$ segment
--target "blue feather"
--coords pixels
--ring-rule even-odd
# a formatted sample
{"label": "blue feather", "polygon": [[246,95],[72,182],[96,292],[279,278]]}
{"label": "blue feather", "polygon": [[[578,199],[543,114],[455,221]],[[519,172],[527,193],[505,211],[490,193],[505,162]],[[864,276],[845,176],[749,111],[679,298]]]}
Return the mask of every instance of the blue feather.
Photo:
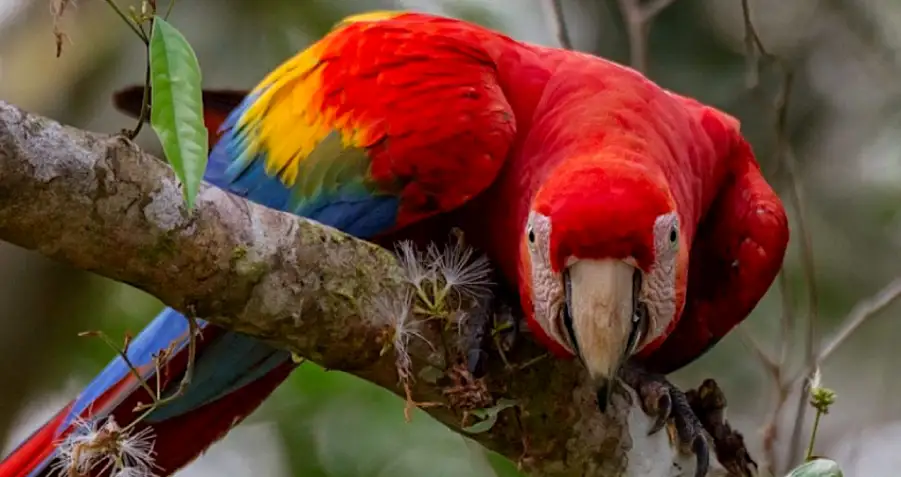
{"label": "blue feather", "polygon": [[297,211],[298,215],[310,218],[324,224],[334,227],[347,233],[362,238],[368,238],[383,232],[391,227],[396,221],[399,199],[393,196],[383,196],[360,198],[352,197],[333,198],[329,196],[320,197],[315,200],[307,203]]}
{"label": "blue feather", "polygon": [[216,186],[268,207],[289,212],[312,219],[360,238],[367,239],[389,230],[396,222],[400,201],[397,196],[375,194],[361,185],[362,177],[357,180],[345,180],[331,188],[317,188],[317,194],[311,197],[298,196],[298,188],[286,186],[277,176],[267,175],[265,168],[265,152],[260,152],[250,158],[247,148],[250,136],[257,133],[253,125],[238,126],[239,121],[261,92],[254,92],[245,97],[241,104],[230,113],[220,127],[221,137],[211,152],[205,179]]}
{"label": "blue feather", "polygon": [[[153,355],[166,348],[175,340],[179,340],[179,349],[185,344],[189,325],[180,313],[168,308],[161,313],[130,343],[126,354],[130,362],[138,368],[152,364]],[[63,427],[67,426],[75,417],[81,415],[83,411],[111,387],[127,377],[130,372],[128,365],[121,357],[117,357],[98,375],[88,385],[80,394],[74,403],[67,417],[63,422]]]}
{"label": "blue feather", "polygon": [[[190,385],[180,398],[156,410],[148,416],[147,421],[153,422],[175,417],[219,398],[265,375],[280,364],[291,358],[289,352],[276,349],[246,335],[228,331],[207,345],[194,364],[194,375]],[[140,370],[145,378],[153,371],[153,355],[169,347],[173,341],[179,342],[172,352],[181,351],[187,344],[188,322],[183,315],[171,308],[166,308],[130,343],[127,354],[129,361]],[[121,357],[117,357],[83,390],[76,400],[60,428],[65,428],[105,392],[128,376],[130,369]],[[205,320],[197,320],[199,327],[209,326]],[[143,366],[151,366],[144,371]],[[174,387],[169,394],[176,392]]]}

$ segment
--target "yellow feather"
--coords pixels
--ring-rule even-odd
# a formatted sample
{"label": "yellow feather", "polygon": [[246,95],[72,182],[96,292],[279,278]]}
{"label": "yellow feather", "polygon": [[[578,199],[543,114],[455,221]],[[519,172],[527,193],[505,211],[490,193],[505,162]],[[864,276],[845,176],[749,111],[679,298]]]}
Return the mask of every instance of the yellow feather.
{"label": "yellow feather", "polygon": [[238,128],[249,128],[247,151],[247,157],[254,157],[265,150],[265,172],[270,175],[279,174],[281,180],[288,187],[294,186],[302,164],[331,132],[337,132],[344,148],[358,147],[369,136],[365,127],[346,114],[339,117],[333,108],[323,108],[324,97],[321,59],[338,29],[354,23],[382,21],[393,18],[404,13],[399,11],[377,11],[347,17],[336,25],[332,33],[280,65],[266,76],[253,90],[258,96],[255,102],[249,106],[238,122]]}
{"label": "yellow feather", "polygon": [[392,19],[405,13],[404,11],[386,10],[379,10],[353,15],[346,17],[337,23],[333,28],[336,29],[346,26],[352,23],[367,22],[374,22]]}

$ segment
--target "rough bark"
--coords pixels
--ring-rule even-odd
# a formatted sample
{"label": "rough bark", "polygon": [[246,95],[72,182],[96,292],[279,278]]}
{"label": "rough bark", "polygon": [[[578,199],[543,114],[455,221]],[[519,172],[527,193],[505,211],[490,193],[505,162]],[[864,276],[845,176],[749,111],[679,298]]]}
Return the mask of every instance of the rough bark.
{"label": "rough bark", "polygon": [[[401,296],[405,287],[401,270],[390,252],[309,220],[265,208],[205,184],[191,213],[184,206],[180,185],[168,165],[144,153],[124,138],[97,134],[67,127],[0,102],[0,238],[54,259],[129,284],[153,294],[168,305],[227,328],[256,336],[329,368],[349,372],[403,395],[393,353],[382,353],[387,328],[377,309],[378,299]],[[603,418],[596,410],[592,390],[582,384],[582,369],[574,363],[547,359],[515,373],[506,372],[497,358],[485,381],[493,396],[517,400],[519,410],[503,411],[491,430],[470,437],[522,464],[528,473],[547,476],[668,475],[675,464],[693,473],[692,458],[673,449],[667,431],[646,437],[649,420],[627,389],[613,398],[614,418]],[[438,380],[415,379],[411,390],[414,401],[446,403],[425,410],[458,432],[464,410],[448,404],[462,400],[452,392],[459,384],[445,374]],[[426,362],[435,362],[435,351],[418,340],[410,341],[414,377]],[[529,344],[518,346],[513,360],[536,355],[538,350]],[[441,343],[437,330],[424,326],[425,337],[432,343]]]}

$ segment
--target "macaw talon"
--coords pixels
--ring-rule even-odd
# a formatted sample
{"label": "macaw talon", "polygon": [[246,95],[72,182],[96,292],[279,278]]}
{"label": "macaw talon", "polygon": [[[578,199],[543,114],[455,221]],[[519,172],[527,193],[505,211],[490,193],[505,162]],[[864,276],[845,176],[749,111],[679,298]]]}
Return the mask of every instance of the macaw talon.
{"label": "macaw talon", "polygon": [[707,475],[709,468],[710,451],[704,426],[693,410],[685,393],[671,383],[662,375],[648,372],[630,361],[621,369],[620,378],[637,393],[644,411],[657,419],[647,435],[651,435],[661,430],[671,418],[680,444],[689,447],[697,458],[695,477],[703,477]]}
{"label": "macaw talon", "polygon": [[757,473],[758,465],[750,455],[740,432],[731,428],[725,417],[726,399],[724,394],[713,379],[706,379],[697,390],[689,390],[686,394],[689,403],[707,431],[713,439],[713,444],[717,459],[733,476],[750,477]]}
{"label": "macaw talon", "polygon": [[490,346],[490,337],[492,322],[492,315],[496,300],[494,293],[490,293],[478,299],[476,304],[469,312],[468,318],[463,325],[464,348],[466,353],[466,363],[468,372],[475,377],[481,377],[487,370],[488,347]]}
{"label": "macaw talon", "polygon": [[513,348],[517,342],[522,329],[521,324],[523,317],[517,315],[514,307],[500,290],[493,290],[487,296],[480,298],[474,308],[469,311],[469,318],[465,323],[463,332],[464,336],[468,371],[475,377],[482,377],[487,371],[487,365],[490,354],[489,350],[495,342],[502,356]]}
{"label": "macaw talon", "polygon": [[516,313],[518,309],[506,300],[499,299],[495,307],[494,314],[494,329],[497,336],[497,343],[503,353],[509,352],[513,350],[520,338],[524,329],[523,325],[525,320],[521,313]]}
{"label": "macaw talon", "polygon": [[656,405],[657,413],[657,418],[654,424],[647,434],[651,435],[656,433],[663,429],[672,411],[672,401],[668,393],[662,393],[657,399]]}

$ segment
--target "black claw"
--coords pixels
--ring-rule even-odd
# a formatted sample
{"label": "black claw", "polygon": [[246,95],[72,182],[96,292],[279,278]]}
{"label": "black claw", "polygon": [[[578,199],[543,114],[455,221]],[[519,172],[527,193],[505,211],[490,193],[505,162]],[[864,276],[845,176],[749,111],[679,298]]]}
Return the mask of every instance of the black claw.
{"label": "black claw", "polygon": [[652,435],[663,429],[672,413],[672,402],[669,393],[663,393],[658,400],[657,406],[658,410],[657,418],[654,424],[647,434]]}
{"label": "black claw", "polygon": [[467,369],[469,373],[476,377],[480,377],[485,371],[485,359],[487,358],[487,354],[483,349],[471,348],[467,352]]}
{"label": "black claw", "polygon": [[709,469],[710,450],[703,424],[696,415],[684,393],[663,376],[647,372],[634,364],[630,363],[623,367],[621,374],[622,380],[637,392],[644,408],[647,413],[656,417],[655,422],[647,435],[655,434],[664,428],[668,420],[672,417],[678,440],[684,445],[689,445],[697,459],[696,477],[704,477]]}
{"label": "black claw", "polygon": [[730,475],[750,477],[758,472],[758,465],[749,454],[741,433],[731,427],[724,417],[727,402],[724,394],[713,379],[706,379],[698,389],[689,391],[686,396],[694,412],[712,439],[712,445],[719,462],[729,471]]}
{"label": "black claw", "polygon": [[692,446],[692,449],[696,456],[697,462],[695,477],[704,477],[707,475],[709,468],[709,462],[710,450],[706,438],[702,435],[697,435]]}
{"label": "black claw", "polygon": [[488,294],[479,300],[477,304],[470,312],[469,318],[465,324],[464,334],[467,363],[467,370],[475,377],[481,377],[487,370],[486,362],[488,354],[486,350],[490,341],[491,321],[494,305],[494,298],[492,294]]}
{"label": "black claw", "polygon": [[478,300],[475,307],[470,310],[464,331],[464,348],[466,352],[467,366],[468,371],[476,378],[483,376],[488,371],[489,351],[493,344],[493,332],[503,324],[510,324],[504,330],[499,332],[500,336],[498,341],[504,352],[510,350],[515,343],[521,330],[520,319],[514,311],[509,294],[504,287],[498,284],[495,289]]}
{"label": "black claw", "polygon": [[501,332],[500,345],[505,351],[512,350],[517,343],[522,333],[522,326],[524,319],[514,311],[514,306],[509,303],[510,298],[507,295],[501,294],[495,315],[495,321],[496,327],[510,326]]}
{"label": "black claw", "polygon": [[696,476],[701,477],[705,476],[709,469],[710,450],[704,431],[703,425],[695,414],[690,405],[687,398],[683,392],[674,386],[670,384],[670,395],[673,400],[673,409],[677,431],[680,438],[683,442],[691,443],[691,447],[697,458],[697,465]]}

